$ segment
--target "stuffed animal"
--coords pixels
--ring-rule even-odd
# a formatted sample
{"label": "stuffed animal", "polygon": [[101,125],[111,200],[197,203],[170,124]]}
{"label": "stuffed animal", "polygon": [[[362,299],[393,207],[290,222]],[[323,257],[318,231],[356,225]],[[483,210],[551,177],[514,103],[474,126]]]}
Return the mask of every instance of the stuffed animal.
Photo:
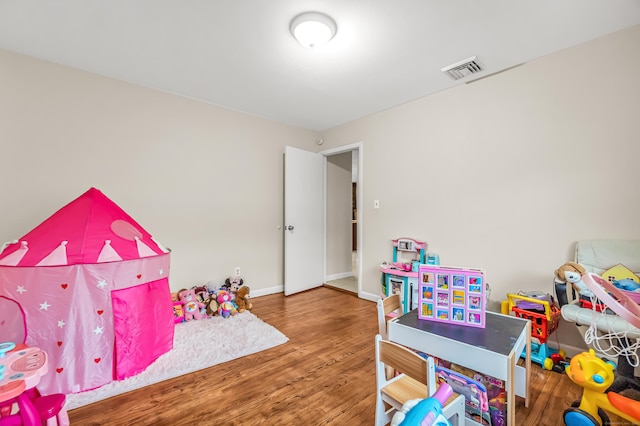
{"label": "stuffed animal", "polygon": [[250,301],[250,288],[247,286],[241,286],[236,293],[235,302],[237,306],[238,313],[242,313],[246,310],[252,310],[252,304]]}
{"label": "stuffed animal", "polygon": [[231,295],[228,291],[224,290],[219,290],[216,294],[216,300],[219,305],[225,302],[229,302],[233,299]]}
{"label": "stuffed animal", "polygon": [[216,300],[216,295],[212,294],[205,303],[207,315],[210,317],[212,317],[218,314],[218,304]]}
{"label": "stuffed animal", "polygon": [[587,298],[593,297],[593,293],[589,289],[582,279],[582,277],[586,272],[583,266],[575,262],[568,261],[559,267],[559,268],[554,271],[555,277],[554,281],[556,290],[556,295],[561,306],[568,303],[566,292],[566,283],[570,283],[573,289],[578,292],[580,296]]}
{"label": "stuffed animal", "polygon": [[237,313],[237,310],[234,303],[230,301],[226,301],[219,304],[218,310],[218,314],[223,317],[227,318]]}
{"label": "stuffed animal", "polygon": [[232,299],[235,298],[237,291],[243,284],[243,280],[241,277],[237,276],[233,276],[228,278],[225,280],[225,286],[227,290],[232,295]]}
{"label": "stuffed animal", "polygon": [[209,292],[206,286],[195,286],[191,289],[193,289],[199,302],[203,303],[207,302],[206,301],[209,297]]}
{"label": "stuffed animal", "polygon": [[202,319],[203,315],[201,314],[200,309],[205,307],[205,305],[197,299],[194,289],[187,290],[181,290],[178,294],[179,299],[183,306],[185,321],[189,321],[193,319]]}

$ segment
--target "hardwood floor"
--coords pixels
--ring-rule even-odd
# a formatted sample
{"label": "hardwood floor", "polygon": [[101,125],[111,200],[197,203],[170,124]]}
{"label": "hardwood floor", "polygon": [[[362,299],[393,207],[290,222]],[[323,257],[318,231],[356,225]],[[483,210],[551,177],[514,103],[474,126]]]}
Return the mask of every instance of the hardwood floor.
{"label": "hardwood floor", "polygon": [[[359,299],[354,295],[324,287],[286,297],[281,293],[252,299],[254,313],[289,337],[290,341],[278,347],[73,410],[69,414],[72,425],[332,425],[372,425],[374,421],[375,398],[374,337],[377,332],[375,303]],[[562,413],[582,392],[563,374],[546,371],[534,364],[532,375],[530,408],[524,408],[524,400],[518,399],[516,413],[517,425],[545,426],[562,425]]]}

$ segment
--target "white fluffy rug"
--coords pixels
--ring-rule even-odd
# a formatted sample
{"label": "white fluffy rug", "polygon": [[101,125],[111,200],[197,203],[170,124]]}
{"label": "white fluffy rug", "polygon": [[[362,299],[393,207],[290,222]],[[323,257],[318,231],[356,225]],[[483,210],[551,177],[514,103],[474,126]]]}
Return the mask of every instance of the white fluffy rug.
{"label": "white fluffy rug", "polygon": [[287,342],[288,338],[275,328],[264,322],[249,311],[225,319],[218,316],[202,320],[195,320],[175,325],[174,348],[160,357],[142,373],[121,381],[115,381],[96,389],[76,394],[67,395],[66,409],[69,410],[152,384],[271,348]]}

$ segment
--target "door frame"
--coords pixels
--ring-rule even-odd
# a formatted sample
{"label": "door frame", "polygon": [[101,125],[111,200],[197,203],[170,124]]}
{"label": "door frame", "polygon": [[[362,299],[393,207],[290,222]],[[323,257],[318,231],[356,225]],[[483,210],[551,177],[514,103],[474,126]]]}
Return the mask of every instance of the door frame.
{"label": "door frame", "polygon": [[[327,157],[352,151],[358,150],[358,178],[356,207],[358,212],[357,227],[357,253],[358,297],[362,298],[362,269],[363,247],[363,229],[364,213],[362,208],[363,204],[363,189],[364,185],[363,178],[363,161],[364,155],[363,150],[364,142],[358,142],[318,152],[325,157]],[[327,226],[326,222],[327,194],[327,188],[325,184],[323,197],[323,201],[325,212],[325,230],[324,237],[325,254],[323,257],[323,266],[324,274],[323,281],[326,282],[326,268]]]}

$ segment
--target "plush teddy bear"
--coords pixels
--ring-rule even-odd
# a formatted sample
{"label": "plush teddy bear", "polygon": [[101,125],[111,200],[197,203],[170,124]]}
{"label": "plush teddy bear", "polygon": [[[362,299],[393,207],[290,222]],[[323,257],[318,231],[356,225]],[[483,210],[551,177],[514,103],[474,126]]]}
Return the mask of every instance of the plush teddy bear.
{"label": "plush teddy bear", "polygon": [[555,276],[554,280],[556,295],[561,306],[562,306],[568,303],[568,298],[566,292],[566,284],[570,283],[575,293],[576,290],[581,297],[588,298],[594,297],[592,293],[582,279],[582,277],[586,272],[585,268],[581,265],[575,262],[568,261],[566,262],[553,272]]}
{"label": "plush teddy bear", "polygon": [[179,291],[178,295],[180,302],[182,302],[185,321],[189,321],[193,319],[198,320],[204,318],[200,311],[200,309],[205,307],[205,305],[197,299],[194,289],[186,290],[187,289]]}
{"label": "plush teddy bear", "polygon": [[246,310],[252,310],[252,304],[250,301],[250,288],[247,286],[241,286],[238,290],[236,294],[235,301],[237,308],[238,313],[242,313]]}

